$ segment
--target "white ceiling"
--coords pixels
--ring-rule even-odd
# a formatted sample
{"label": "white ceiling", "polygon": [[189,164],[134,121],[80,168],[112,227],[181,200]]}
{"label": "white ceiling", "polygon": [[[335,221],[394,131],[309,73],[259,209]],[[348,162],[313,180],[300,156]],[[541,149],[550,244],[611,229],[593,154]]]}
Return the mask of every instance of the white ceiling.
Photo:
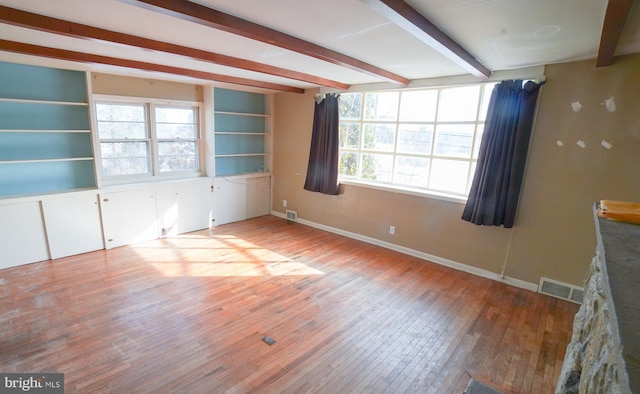
{"label": "white ceiling", "polygon": [[[607,0],[410,0],[406,1],[492,71],[596,58]],[[382,16],[359,0],[196,0],[200,4],[266,26],[358,59],[412,80],[466,74],[464,70]],[[70,21],[264,63],[353,85],[382,82],[380,78],[273,46],[113,0],[0,0],[1,5]],[[0,23],[0,39],[197,70],[303,88],[317,87],[310,83],[203,62],[180,56],[98,41],[66,37]],[[636,0],[626,24],[616,54],[640,53],[640,6]],[[151,74],[111,66],[91,65],[93,70],[143,76]],[[7,54],[0,52],[0,60]]]}

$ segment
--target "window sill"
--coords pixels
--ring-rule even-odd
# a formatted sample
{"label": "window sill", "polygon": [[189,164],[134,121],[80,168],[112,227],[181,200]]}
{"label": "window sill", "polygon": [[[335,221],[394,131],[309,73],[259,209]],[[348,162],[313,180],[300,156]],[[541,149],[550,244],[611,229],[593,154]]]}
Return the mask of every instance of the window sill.
{"label": "window sill", "polygon": [[158,183],[171,182],[188,181],[207,178],[203,172],[180,172],[182,173],[165,174],[153,176],[149,175],[116,176],[102,178],[101,186],[104,188],[113,187],[121,187],[131,185],[135,187],[137,185],[143,185],[147,184],[152,185]]}
{"label": "window sill", "polygon": [[340,179],[338,183],[351,186],[361,187],[379,190],[396,193],[400,193],[450,202],[461,204],[466,204],[467,198],[465,197],[423,190],[400,186],[365,182],[361,181]]}

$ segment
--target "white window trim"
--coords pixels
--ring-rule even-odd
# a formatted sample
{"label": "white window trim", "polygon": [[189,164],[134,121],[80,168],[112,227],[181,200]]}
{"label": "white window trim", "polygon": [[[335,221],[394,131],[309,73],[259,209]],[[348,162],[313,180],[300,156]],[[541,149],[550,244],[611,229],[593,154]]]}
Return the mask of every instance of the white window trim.
{"label": "white window trim", "polygon": [[[206,176],[206,159],[205,155],[206,137],[204,121],[203,103],[196,101],[173,100],[143,97],[93,94],[91,110],[94,125],[93,140],[99,154],[96,158],[96,175],[101,179],[100,184],[107,186],[137,183],[159,182],[169,180],[196,178]],[[148,110],[147,119],[149,130],[151,170],[149,174],[142,174],[111,176],[103,176],[102,171],[102,161],[99,136],[97,130],[97,117],[95,113],[95,105],[100,103],[113,103],[145,105]],[[155,106],[166,107],[197,107],[198,133],[198,147],[199,169],[195,171],[176,171],[160,173],[158,169],[157,140],[155,133],[155,114],[154,110]]]}
{"label": "white window trim", "polygon": [[339,184],[341,184],[378,190],[395,193],[399,193],[422,197],[439,200],[460,204],[466,204],[467,200],[467,197],[455,195],[422,189],[418,189],[404,186],[382,183],[371,183],[360,180],[352,179],[339,179]]}
{"label": "white window trim", "polygon": [[[468,198],[468,194],[459,194],[422,188],[415,188],[410,186],[385,182],[369,182],[364,179],[338,174],[338,180],[341,184],[357,186],[392,192],[409,194],[457,203],[465,204]],[[480,120],[480,110],[483,104],[479,101],[475,120],[471,121],[426,121],[403,121],[398,118],[393,121],[369,119],[365,119],[364,112],[361,113],[360,119],[340,119],[339,122],[354,123],[360,123],[362,133],[364,133],[364,124],[369,123],[399,125],[403,123],[440,125],[451,124],[474,124],[474,131],[471,149],[471,157],[467,160],[470,164],[467,182],[467,192],[471,187],[473,176],[473,166],[479,159],[473,157],[476,144],[481,141],[476,141],[477,128],[479,124],[485,125],[486,119]],[[428,90],[438,90],[437,106],[440,100],[440,93],[442,89],[481,85],[482,87],[479,93],[480,100],[482,99],[486,85],[500,82],[495,79],[471,83],[430,86],[425,86],[410,88],[381,89],[345,91],[344,94],[353,93],[362,94],[362,112],[364,109],[367,93],[402,92]],[[361,142],[358,148],[340,148],[340,152],[355,152],[360,156],[364,153],[389,155],[394,158],[392,172],[395,167],[395,159],[399,154],[395,152],[397,141],[397,133],[393,152],[375,151],[366,150],[362,148],[362,134],[361,135]],[[460,160],[460,157],[435,156],[435,134],[432,141],[432,155],[415,155],[415,157],[427,157],[431,160],[435,159],[450,160]],[[413,156],[410,154],[400,154],[404,156]],[[361,171],[360,165],[357,173]]]}

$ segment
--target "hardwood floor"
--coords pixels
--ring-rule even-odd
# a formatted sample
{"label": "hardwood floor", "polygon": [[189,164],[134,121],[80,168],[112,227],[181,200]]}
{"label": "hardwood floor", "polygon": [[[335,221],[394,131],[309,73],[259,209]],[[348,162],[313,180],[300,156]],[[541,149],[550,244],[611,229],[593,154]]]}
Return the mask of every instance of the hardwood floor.
{"label": "hardwood floor", "polygon": [[[140,393],[285,392],[340,393],[363,392],[385,393],[462,392],[470,376],[508,393],[552,393],[559,373],[577,305],[460,272],[399,253],[269,216],[170,238],[7,269],[0,271],[0,372],[65,372],[65,393]],[[261,340],[266,335],[277,341],[271,347]]]}

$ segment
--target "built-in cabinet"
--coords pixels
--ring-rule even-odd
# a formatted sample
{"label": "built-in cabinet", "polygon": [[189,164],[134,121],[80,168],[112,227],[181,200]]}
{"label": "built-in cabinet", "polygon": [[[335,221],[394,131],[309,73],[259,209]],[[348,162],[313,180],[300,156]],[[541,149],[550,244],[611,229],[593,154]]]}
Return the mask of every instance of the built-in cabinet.
{"label": "built-in cabinet", "polygon": [[86,191],[0,200],[0,216],[3,224],[0,228],[0,269],[43,260],[54,259],[101,249],[107,249],[166,236],[209,228],[212,222],[212,190],[210,178],[199,178],[194,180],[106,188],[99,191]]}
{"label": "built-in cabinet", "polygon": [[115,191],[101,194],[105,242],[105,247],[108,249],[129,244],[158,238],[158,222],[156,214],[155,193],[154,188],[144,188],[139,190]]}
{"label": "built-in cabinet", "polygon": [[125,190],[104,191],[100,194],[104,229],[105,247],[108,249],[133,243],[209,228],[212,220],[212,198],[211,181],[208,177],[196,180],[159,183],[137,188],[129,188]]}
{"label": "built-in cabinet", "polygon": [[270,97],[264,94],[215,88],[214,93],[215,177],[214,181],[215,195],[214,221],[216,225],[243,220],[253,217],[269,214],[271,197],[271,178],[270,174],[271,160],[271,122]]}
{"label": "built-in cabinet", "polygon": [[208,148],[207,169],[210,177],[102,187],[96,174],[96,154],[95,139],[91,131],[90,82],[88,72],[0,62],[0,223],[0,269],[27,263],[63,257],[208,228],[212,226],[269,214],[271,202],[271,97],[265,94],[210,87],[208,117],[203,132]]}
{"label": "built-in cabinet", "polygon": [[51,259],[55,259],[105,248],[104,246],[99,202],[97,193],[82,193],[72,196],[63,195],[51,197],[41,200],[44,222]]}
{"label": "built-in cabinet", "polygon": [[215,225],[220,225],[228,223],[269,214],[270,212],[271,180],[271,175],[256,175],[248,177],[238,177],[216,178],[214,182],[215,190],[215,206],[214,213]]}
{"label": "built-in cabinet", "polygon": [[37,261],[45,260],[49,258],[45,229],[43,223],[41,209],[39,201],[28,201],[20,203],[4,205],[0,205],[0,218],[2,218],[2,224],[0,227],[0,269]]}
{"label": "built-in cabinet", "polygon": [[159,184],[156,188],[156,201],[158,224],[160,233],[159,236],[168,236],[180,234],[211,227],[213,224],[212,203],[213,205],[212,194],[213,191],[211,181],[208,177],[206,180],[193,182],[181,182],[165,184]]}

